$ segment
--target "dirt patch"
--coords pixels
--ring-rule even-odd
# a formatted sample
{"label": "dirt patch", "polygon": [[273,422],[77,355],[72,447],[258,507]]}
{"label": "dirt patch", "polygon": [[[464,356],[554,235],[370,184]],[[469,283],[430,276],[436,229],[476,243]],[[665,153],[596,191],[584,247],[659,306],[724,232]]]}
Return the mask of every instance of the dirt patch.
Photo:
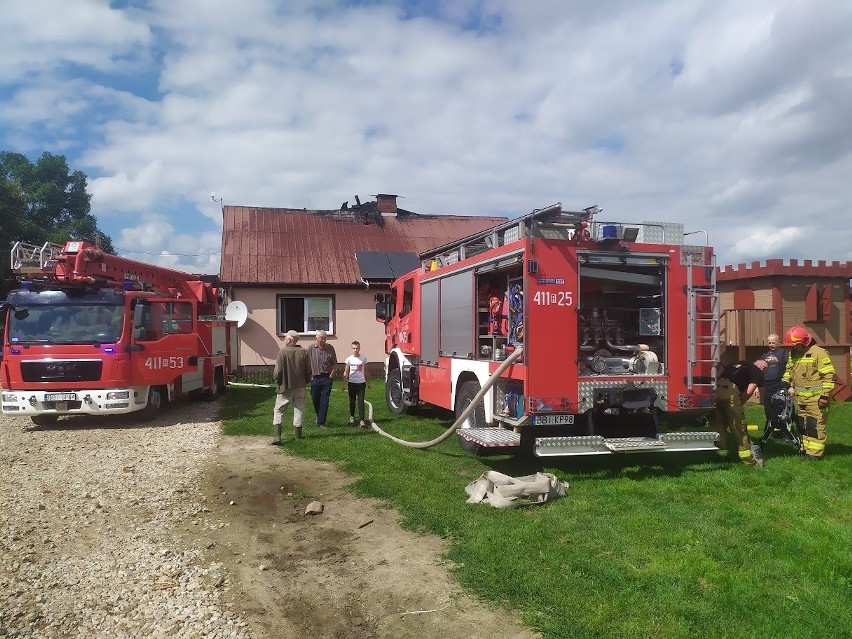
{"label": "dirt patch", "polygon": [[[451,581],[446,565],[440,559],[447,546],[440,538],[409,533],[399,526],[396,511],[381,508],[375,500],[354,498],[345,488],[352,481],[329,464],[291,457],[262,438],[223,437],[215,460],[206,473],[202,488],[208,509],[204,531],[189,527],[197,544],[201,535],[211,561],[221,564],[229,586],[223,595],[237,613],[247,620],[256,636],[280,639],[309,637],[344,639],[385,637],[426,639],[450,637],[531,639],[538,636],[519,624],[516,618],[469,596]],[[305,515],[306,506],[316,500],[325,506],[321,514]]]}

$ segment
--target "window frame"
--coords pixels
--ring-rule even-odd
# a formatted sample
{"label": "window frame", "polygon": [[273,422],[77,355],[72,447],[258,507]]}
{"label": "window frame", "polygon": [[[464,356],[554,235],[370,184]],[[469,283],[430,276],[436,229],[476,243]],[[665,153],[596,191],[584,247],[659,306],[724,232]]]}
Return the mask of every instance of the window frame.
{"label": "window frame", "polygon": [[[301,335],[315,335],[320,330],[325,330],[330,335],[334,335],[336,304],[335,295],[284,293],[276,295],[276,335],[283,336],[290,328],[283,326],[285,319],[285,313],[282,305],[284,300],[293,300],[298,299],[302,300],[303,306],[303,326],[298,328],[294,327],[291,329],[296,331]],[[307,308],[308,300],[326,300],[328,305],[328,321],[329,327],[325,329],[307,330],[307,325],[308,319]]]}

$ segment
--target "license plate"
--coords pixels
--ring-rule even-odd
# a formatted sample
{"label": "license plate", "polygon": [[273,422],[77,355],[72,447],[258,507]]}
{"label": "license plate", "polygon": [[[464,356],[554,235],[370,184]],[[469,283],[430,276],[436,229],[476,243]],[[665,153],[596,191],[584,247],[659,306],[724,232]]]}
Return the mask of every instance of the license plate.
{"label": "license plate", "polygon": [[533,423],[536,425],[569,425],[574,423],[574,415],[564,415],[558,414],[556,415],[537,415],[533,417]]}
{"label": "license plate", "polygon": [[76,393],[46,393],[44,397],[44,401],[76,401],[77,398]]}

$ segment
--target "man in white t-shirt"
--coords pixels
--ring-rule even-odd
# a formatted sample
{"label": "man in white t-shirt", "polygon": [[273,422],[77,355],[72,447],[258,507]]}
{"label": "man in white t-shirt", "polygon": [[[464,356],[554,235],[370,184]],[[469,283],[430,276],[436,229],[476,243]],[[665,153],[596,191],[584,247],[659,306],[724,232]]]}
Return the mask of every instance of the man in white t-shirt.
{"label": "man in white t-shirt", "polygon": [[360,353],[360,344],[357,340],[351,343],[352,353],[346,359],[344,363],[344,377],[348,382],[350,424],[354,424],[356,404],[358,409],[360,424],[360,428],[366,428],[364,397],[367,386],[366,369],[367,358]]}

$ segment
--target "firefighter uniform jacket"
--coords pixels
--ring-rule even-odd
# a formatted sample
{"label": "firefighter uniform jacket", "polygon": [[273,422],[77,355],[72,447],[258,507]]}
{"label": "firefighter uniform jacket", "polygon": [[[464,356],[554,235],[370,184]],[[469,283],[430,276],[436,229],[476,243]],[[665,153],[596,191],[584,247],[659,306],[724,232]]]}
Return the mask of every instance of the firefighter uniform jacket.
{"label": "firefighter uniform jacket", "polygon": [[794,388],[797,407],[797,420],[802,436],[802,451],[807,457],[819,459],[824,456],[827,434],[829,405],[826,401],[820,407],[820,399],[830,400],[836,381],[836,373],[828,353],[821,347],[813,344],[799,357],[794,348],[790,354],[786,370],[782,379]]}
{"label": "firefighter uniform jacket", "polygon": [[821,396],[829,400],[836,384],[836,375],[834,367],[826,350],[813,343],[802,356],[797,357],[795,351],[791,352],[782,380],[794,387],[796,396],[799,401],[809,398]]}

